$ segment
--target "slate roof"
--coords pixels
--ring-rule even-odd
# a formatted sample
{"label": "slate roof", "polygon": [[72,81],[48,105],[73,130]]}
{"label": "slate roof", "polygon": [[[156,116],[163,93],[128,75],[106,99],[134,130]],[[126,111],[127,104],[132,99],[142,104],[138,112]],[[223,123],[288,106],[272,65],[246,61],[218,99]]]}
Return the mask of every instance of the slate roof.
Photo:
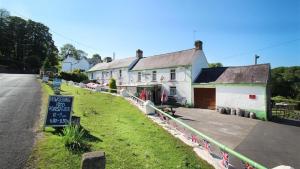
{"label": "slate roof", "polygon": [[157,55],[151,56],[144,58],[140,59],[137,63],[132,69],[133,70],[139,70],[152,69],[161,68],[174,67],[187,65],[191,65],[196,57],[197,56],[200,54],[204,54],[202,50],[196,50],[193,48],[191,49],[189,49],[175,52]]}
{"label": "slate roof", "polygon": [[137,60],[137,58],[135,57],[131,57],[127,58],[114,60],[111,62],[105,63],[107,62],[99,63],[97,64],[90,69],[89,68],[88,72],[100,70],[113,69],[118,68],[122,68],[126,67],[130,68],[132,64],[136,62]]}
{"label": "slate roof", "polygon": [[270,71],[270,64],[259,64],[257,65],[242,66],[232,67],[226,67],[208,68],[204,68],[194,82],[195,83],[261,83],[265,84],[268,82]]}

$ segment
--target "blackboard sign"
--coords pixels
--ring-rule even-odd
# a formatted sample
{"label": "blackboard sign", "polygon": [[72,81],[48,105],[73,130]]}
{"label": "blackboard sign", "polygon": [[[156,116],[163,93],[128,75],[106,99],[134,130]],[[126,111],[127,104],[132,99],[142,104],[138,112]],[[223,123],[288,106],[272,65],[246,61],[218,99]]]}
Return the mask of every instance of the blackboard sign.
{"label": "blackboard sign", "polygon": [[45,126],[52,126],[54,127],[65,126],[69,124],[71,119],[72,106],[73,102],[73,96],[67,96],[55,95],[51,95],[53,96],[49,96],[48,109],[45,121]]}

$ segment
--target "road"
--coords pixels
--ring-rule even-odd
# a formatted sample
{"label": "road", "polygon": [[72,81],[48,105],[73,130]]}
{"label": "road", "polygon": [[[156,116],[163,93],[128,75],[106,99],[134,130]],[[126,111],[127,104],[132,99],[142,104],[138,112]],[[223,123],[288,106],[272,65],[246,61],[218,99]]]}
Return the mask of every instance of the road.
{"label": "road", "polygon": [[[290,123],[291,124],[285,123],[283,124],[272,122],[257,120],[229,115],[223,115],[211,110],[179,108],[175,110],[177,116],[186,123],[199,131],[211,137],[225,145],[269,168],[275,167],[279,165],[287,165],[296,168],[300,168],[300,127],[300,122]],[[242,164],[241,161],[231,156],[229,161],[237,168],[242,168]]]}
{"label": "road", "polygon": [[39,118],[39,114],[41,105],[41,87],[36,79],[35,75],[21,74],[0,74],[0,169],[16,169],[23,168],[30,155],[31,151],[34,141],[35,134],[34,129],[36,123]]}

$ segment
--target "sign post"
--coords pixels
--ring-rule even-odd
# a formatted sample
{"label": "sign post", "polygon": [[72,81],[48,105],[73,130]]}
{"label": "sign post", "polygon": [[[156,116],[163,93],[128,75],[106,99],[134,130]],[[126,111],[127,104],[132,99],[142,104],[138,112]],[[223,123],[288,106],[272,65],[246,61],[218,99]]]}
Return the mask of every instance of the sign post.
{"label": "sign post", "polygon": [[45,128],[46,126],[59,127],[67,126],[70,122],[71,123],[72,108],[73,102],[73,96],[66,96],[56,95],[53,95],[49,96],[48,108],[45,120],[44,127]]}
{"label": "sign post", "polygon": [[58,78],[54,78],[53,81],[52,86],[53,84],[54,93],[56,94],[60,94],[61,81],[62,80]]}

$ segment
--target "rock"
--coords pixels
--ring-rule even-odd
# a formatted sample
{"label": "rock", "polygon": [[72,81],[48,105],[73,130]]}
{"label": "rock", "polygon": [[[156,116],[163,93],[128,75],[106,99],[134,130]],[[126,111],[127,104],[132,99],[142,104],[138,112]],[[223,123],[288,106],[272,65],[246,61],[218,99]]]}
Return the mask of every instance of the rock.
{"label": "rock", "polygon": [[230,112],[231,115],[236,115],[236,109],[235,108],[231,108],[231,112],[230,110],[231,114]]}
{"label": "rock", "polygon": [[244,115],[244,110],[239,108],[236,110],[236,115],[243,117]]}
{"label": "rock", "polygon": [[82,155],[81,168],[82,169],[105,169],[106,160],[105,156],[105,152],[101,151],[94,151],[96,152],[91,152],[85,153]]}
{"label": "rock", "polygon": [[255,119],[256,119],[256,113],[252,112],[250,112],[250,118]]}
{"label": "rock", "polygon": [[155,106],[154,105],[150,100],[147,100],[144,104],[146,114],[150,115],[151,114],[155,114],[155,109],[151,106]]}

